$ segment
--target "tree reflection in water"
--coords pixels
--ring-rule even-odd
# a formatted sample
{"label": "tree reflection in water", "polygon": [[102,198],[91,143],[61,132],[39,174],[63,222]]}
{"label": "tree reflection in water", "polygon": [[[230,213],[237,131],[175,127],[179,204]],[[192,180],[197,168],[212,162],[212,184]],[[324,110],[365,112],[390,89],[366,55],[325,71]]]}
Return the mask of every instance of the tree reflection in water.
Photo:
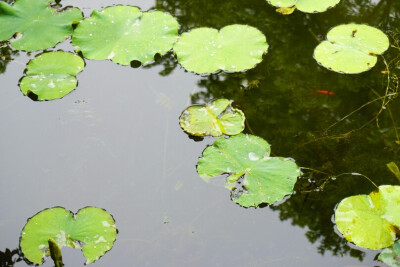
{"label": "tree reflection in water", "polygon": [[[209,27],[220,28],[229,24],[248,24],[261,30],[267,37],[270,48],[262,63],[255,68],[242,73],[219,73],[200,78],[198,85],[202,90],[192,95],[192,104],[207,102],[215,98],[233,98],[235,106],[243,110],[247,120],[246,131],[264,138],[273,145],[275,154],[293,157],[299,165],[313,170],[303,169],[304,175],[295,186],[296,193],[283,203],[269,208],[279,212],[281,220],[290,220],[292,224],[307,229],[306,235],[311,243],[317,243],[319,254],[329,251],[334,255],[350,255],[362,260],[364,252],[351,248],[343,238],[335,233],[332,221],[335,205],[347,196],[367,193],[374,189],[371,183],[359,176],[345,175],[336,178],[339,174],[351,172],[363,173],[379,184],[397,184],[395,178],[387,169],[386,164],[399,158],[400,146],[396,143],[400,121],[400,103],[399,98],[393,100],[381,111],[382,101],[378,100],[366,106],[336,125],[339,120],[372,100],[384,95],[389,75],[394,79],[399,51],[393,48],[384,54],[390,73],[387,70],[382,57],[371,71],[356,75],[344,75],[332,72],[318,65],[312,55],[320,40],[324,40],[329,29],[337,25],[351,22],[364,23],[377,27],[393,37],[400,28],[400,2],[392,0],[342,0],[338,6],[324,13],[316,14],[305,14],[297,11],[289,16],[282,16],[263,0],[238,1],[184,0],[158,0],[155,9],[166,11],[176,17],[181,25],[181,33],[196,27]],[[163,75],[169,75],[178,65],[171,53],[152,65],[164,65]],[[396,92],[396,80],[392,79],[389,85],[389,92]],[[320,91],[329,91],[333,94],[321,94]]]}
{"label": "tree reflection in water", "polygon": [[18,248],[11,250],[7,248],[6,248],[4,252],[2,251],[0,251],[0,266],[5,267],[10,267],[14,266],[14,264],[23,260],[23,258],[22,254]]}

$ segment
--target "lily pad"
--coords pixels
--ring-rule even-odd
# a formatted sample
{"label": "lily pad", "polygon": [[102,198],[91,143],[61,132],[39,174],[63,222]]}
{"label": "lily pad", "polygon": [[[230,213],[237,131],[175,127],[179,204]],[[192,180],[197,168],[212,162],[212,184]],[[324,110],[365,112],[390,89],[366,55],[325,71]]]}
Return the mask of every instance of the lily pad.
{"label": "lily pad", "polygon": [[[292,160],[280,157],[270,157],[270,145],[263,139],[259,137],[251,135],[240,134],[227,138],[221,137],[216,140],[213,145],[206,148],[198,162],[197,169],[199,175],[207,182],[213,177],[226,173],[231,175],[227,179],[227,187],[232,190],[232,200],[244,207],[258,206],[263,203],[272,204],[283,199],[287,195],[292,194],[294,186],[300,173],[299,167]],[[238,183],[241,179],[242,188],[239,188]]]}
{"label": "lily pad", "polygon": [[400,241],[396,241],[393,245],[392,247],[384,249],[379,255],[377,259],[389,266],[394,267],[400,267]]}
{"label": "lily pad", "polygon": [[219,31],[212,28],[197,28],[182,34],[174,47],[174,52],[176,53],[178,61],[185,69],[199,74],[208,73],[212,73],[218,70],[237,72],[252,68],[257,64],[261,62],[263,54],[267,52],[268,46],[265,35],[256,28],[246,25],[228,25]]}
{"label": "lily pad", "polygon": [[135,60],[139,61],[143,64],[153,61],[156,54],[162,55],[169,51],[178,38],[178,33],[179,23],[170,15],[159,11],[147,12],[141,12],[139,8],[131,6],[114,6],[105,8],[101,11],[93,11],[90,18],[84,19],[77,27],[73,35],[72,42],[77,51],[82,51],[85,58],[99,60],[110,59],[114,62],[123,65],[128,65]]}
{"label": "lily pad", "polygon": [[115,222],[112,216],[104,210],[96,207],[88,207],[81,209],[75,216],[72,212],[60,207],[54,207],[56,208],[46,209],[38,213],[28,220],[21,233],[20,247],[25,257],[31,262],[37,264],[42,264],[44,257],[50,256],[49,244],[49,240],[54,241],[59,248],[66,246],[74,248],[81,248],[83,253],[87,260],[86,264],[91,263],[98,259],[111,249],[116,239],[117,231],[115,226]]}
{"label": "lily pad", "polygon": [[336,72],[351,74],[361,73],[370,69],[377,63],[377,56],[385,52],[389,46],[389,39],[383,32],[376,28],[367,25],[357,24],[346,24],[337,26],[330,30],[327,35],[327,40],[320,43],[314,50],[314,58],[324,67]]}
{"label": "lily pad", "polygon": [[245,117],[242,111],[231,106],[232,101],[227,99],[217,99],[206,105],[195,105],[189,107],[183,111],[180,117],[180,124],[183,130],[188,133],[195,136],[205,136],[209,135],[214,136],[220,136],[224,134],[229,135],[234,135],[238,134],[244,130],[244,125]]}
{"label": "lily pad", "polygon": [[50,100],[64,97],[66,95],[76,88],[77,82],[76,75],[84,69],[84,62],[81,57],[68,52],[58,51],[56,52],[50,52],[39,55],[28,63],[26,74],[22,79],[20,83],[20,88],[24,95],[34,96],[35,100]]}
{"label": "lily pad", "polygon": [[380,249],[388,247],[394,243],[400,222],[400,212],[399,208],[400,200],[400,186],[395,186],[385,185],[379,187],[379,191],[370,193],[369,195],[361,195],[353,196],[343,199],[339,204],[335,212],[335,221],[338,229],[348,241],[352,242],[360,247],[371,249]]}
{"label": "lily pad", "polygon": [[50,4],[54,0],[17,0],[12,7],[4,2],[0,2],[0,40],[7,40],[17,34],[17,38],[11,41],[12,46],[18,50],[31,51],[47,49],[54,46],[58,43],[63,41],[71,35],[73,31],[72,25],[78,23],[82,18],[82,13],[77,7],[60,12],[56,9],[51,8]]}
{"label": "lily pad", "polygon": [[[335,6],[336,5],[341,1],[339,0],[285,0],[267,0],[270,4],[279,8],[281,8],[282,11],[286,11],[286,14],[290,14],[294,11],[293,8],[297,9],[300,11],[307,13],[323,12],[330,8]],[[289,8],[292,12],[288,13],[287,11]],[[278,12],[282,12],[278,10]]]}
{"label": "lily pad", "polygon": [[398,180],[400,181],[400,172],[399,168],[395,162],[391,162],[387,164],[387,166],[391,172],[395,175]]}

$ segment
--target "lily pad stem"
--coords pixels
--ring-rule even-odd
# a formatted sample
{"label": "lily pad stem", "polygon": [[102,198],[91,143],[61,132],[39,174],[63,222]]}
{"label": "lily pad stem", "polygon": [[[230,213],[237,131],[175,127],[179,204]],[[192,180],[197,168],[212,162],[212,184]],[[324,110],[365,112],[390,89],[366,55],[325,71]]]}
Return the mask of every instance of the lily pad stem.
{"label": "lily pad stem", "polygon": [[60,247],[57,244],[53,239],[49,239],[48,241],[50,253],[50,255],[53,261],[54,261],[55,267],[63,267],[64,265],[62,259],[62,255]]}

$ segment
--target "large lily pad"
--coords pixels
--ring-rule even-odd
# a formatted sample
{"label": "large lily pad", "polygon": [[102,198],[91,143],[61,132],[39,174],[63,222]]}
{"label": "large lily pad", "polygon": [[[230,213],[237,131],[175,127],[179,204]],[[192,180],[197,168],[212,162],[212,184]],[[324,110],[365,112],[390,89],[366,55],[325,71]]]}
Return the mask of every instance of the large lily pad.
{"label": "large lily pad", "polygon": [[174,52],[176,53],[178,61],[184,68],[190,71],[201,74],[206,73],[212,73],[218,70],[222,70],[236,72],[252,68],[257,64],[262,61],[263,54],[267,52],[268,46],[265,35],[257,29],[253,27],[245,25],[230,25],[223,28],[219,31],[212,28],[197,28],[185,33],[183,33],[174,47]]}
{"label": "large lily pad", "polygon": [[82,12],[77,8],[73,8],[62,12],[52,9],[49,4],[54,0],[17,0],[13,6],[10,6],[4,2],[0,2],[0,40],[7,40],[17,33],[17,38],[11,41],[12,46],[17,50],[32,51],[46,49],[53,46],[67,38],[73,31],[72,25],[78,23],[82,18]]}
{"label": "large lily pad", "polygon": [[[270,157],[270,146],[266,141],[259,137],[251,135],[240,134],[227,138],[221,137],[214,142],[214,144],[206,148],[198,162],[197,170],[200,176],[206,181],[213,177],[226,173],[231,175],[227,179],[227,187],[232,190],[232,200],[244,207],[258,206],[263,203],[272,204],[283,199],[287,195],[293,193],[294,186],[300,173],[299,168],[292,160],[280,157]],[[242,188],[237,185],[238,179],[243,177]]]}
{"label": "large lily pad", "polygon": [[25,95],[34,96],[35,100],[49,100],[61,98],[69,93],[76,88],[77,82],[76,75],[84,69],[84,62],[81,57],[68,52],[58,51],[56,52],[50,52],[42,54],[29,62],[27,67],[26,76],[21,79],[20,86],[21,90]]}
{"label": "large lily pad", "polygon": [[379,192],[373,192],[368,195],[361,195],[353,196],[343,199],[339,204],[335,212],[335,221],[338,229],[348,241],[352,242],[358,246],[370,249],[380,249],[391,246],[395,241],[397,229],[400,225],[400,211],[399,207],[400,201],[400,186],[392,186],[386,185],[379,187]]}
{"label": "large lily pad", "polygon": [[195,136],[205,136],[209,135],[214,136],[220,136],[224,134],[229,135],[234,135],[238,134],[244,130],[244,125],[245,117],[242,111],[231,106],[232,101],[225,99],[217,99],[206,105],[195,105],[189,107],[183,111],[180,117],[180,124],[183,130],[188,133]]}
{"label": "large lily pad", "polygon": [[81,248],[83,253],[87,260],[86,263],[91,263],[98,259],[111,249],[116,239],[117,232],[113,217],[103,209],[92,207],[87,207],[82,209],[75,215],[71,212],[61,207],[54,207],[56,208],[46,209],[38,213],[28,220],[21,233],[20,246],[25,257],[32,263],[39,264],[43,264],[43,258],[50,255],[49,246],[49,240],[54,241],[59,247],[68,246],[74,248]]}
{"label": "large lily pad", "polygon": [[113,6],[105,8],[101,11],[93,11],[90,18],[84,19],[75,30],[72,41],[77,51],[81,51],[86,58],[98,60],[109,59],[116,63],[124,65],[128,65],[135,60],[145,63],[153,61],[156,53],[162,55],[170,50],[178,37],[178,22],[170,15],[159,11],[149,12],[141,12],[138,8],[130,6]]}
{"label": "large lily pad", "polygon": [[335,6],[336,5],[341,1],[339,0],[267,0],[270,4],[277,7],[282,8],[281,10],[287,10],[287,8],[289,8],[293,10],[296,9],[300,10],[300,11],[308,13],[323,12],[330,8]]}
{"label": "large lily pad", "polygon": [[377,56],[385,52],[389,46],[389,41],[387,36],[380,30],[367,25],[357,24],[347,24],[337,26],[330,30],[327,35],[327,40],[322,42],[315,48],[314,57],[321,65],[333,71],[350,74],[354,74],[366,71],[372,68],[377,63]]}

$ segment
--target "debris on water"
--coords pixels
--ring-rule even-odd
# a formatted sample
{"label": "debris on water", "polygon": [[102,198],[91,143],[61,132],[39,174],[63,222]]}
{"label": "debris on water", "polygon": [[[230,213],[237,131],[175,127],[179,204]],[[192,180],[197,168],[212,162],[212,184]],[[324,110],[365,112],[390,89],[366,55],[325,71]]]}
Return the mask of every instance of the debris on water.
{"label": "debris on water", "polygon": [[163,223],[165,224],[169,224],[170,222],[169,217],[168,216],[164,216],[163,219]]}

